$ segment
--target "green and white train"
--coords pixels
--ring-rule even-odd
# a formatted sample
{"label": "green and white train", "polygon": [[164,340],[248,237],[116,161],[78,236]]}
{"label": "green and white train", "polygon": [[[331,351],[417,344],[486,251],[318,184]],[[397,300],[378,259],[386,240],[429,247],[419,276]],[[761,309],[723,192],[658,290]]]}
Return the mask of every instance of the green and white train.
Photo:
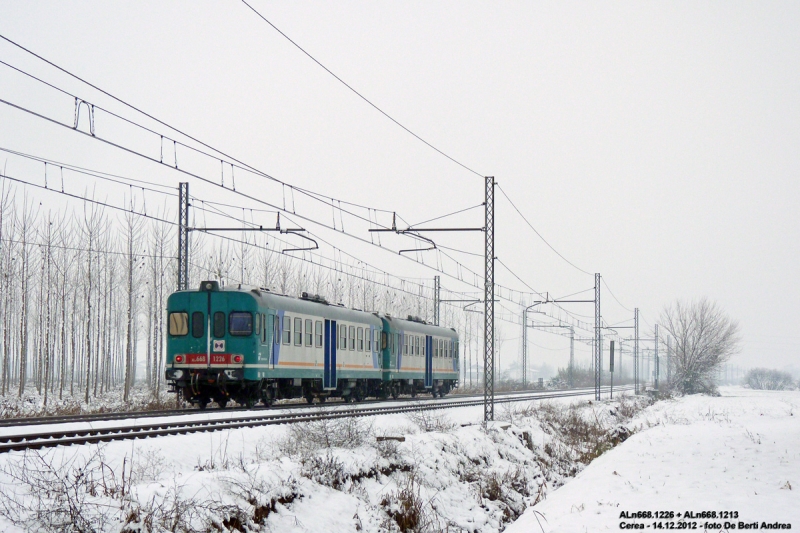
{"label": "green and white train", "polygon": [[330,397],[340,397],[350,402],[368,397],[387,398],[428,392],[434,396],[444,396],[459,383],[459,345],[456,330],[434,326],[415,318],[401,319],[330,304],[320,297],[306,294],[295,298],[249,287],[221,288],[216,281],[203,281],[199,289],[174,292],[168,299],[168,321],[166,377],[174,392],[203,409],[213,400],[223,409],[231,400],[250,408],[258,402],[270,405],[275,399],[304,397],[310,404],[316,397],[321,402]]}

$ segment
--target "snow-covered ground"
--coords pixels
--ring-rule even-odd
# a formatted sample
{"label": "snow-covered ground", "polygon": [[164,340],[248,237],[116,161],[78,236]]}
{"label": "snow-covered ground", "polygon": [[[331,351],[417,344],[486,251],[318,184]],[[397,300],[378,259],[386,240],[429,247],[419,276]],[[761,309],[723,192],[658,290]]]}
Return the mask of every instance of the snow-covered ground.
{"label": "snow-covered ground", "polygon": [[[415,415],[395,415],[218,432],[0,455],[0,531],[69,531],[72,524],[81,522],[81,531],[124,532],[164,531],[385,532],[402,530],[468,532],[600,531],[620,528],[620,522],[650,525],[656,520],[619,519],[620,512],[739,512],[736,522],[783,522],[799,528],[800,392],[763,393],[727,388],[720,398],[698,396],[660,402],[648,407],[645,397],[591,403],[587,398],[497,405],[495,424],[481,428],[482,407],[461,408]],[[564,421],[574,421],[575,431],[560,431]]]}
{"label": "snow-covered ground", "polygon": [[[800,529],[800,391],[752,391],[746,388],[722,388],[720,397],[694,396],[660,402],[640,413],[629,425],[639,427],[638,432],[621,445],[598,458],[573,479],[525,512],[522,517],[506,529],[506,533],[555,532],[563,533],[621,530],[624,524],[639,524],[654,530],[653,523],[676,524],[680,521],[697,523],[697,531],[741,530],[740,522],[760,530],[764,524],[791,524],[792,529]],[[660,518],[633,519],[623,517],[622,513],[641,512],[665,512]],[[717,518],[686,519],[685,512],[698,514],[704,511],[716,512]]]}

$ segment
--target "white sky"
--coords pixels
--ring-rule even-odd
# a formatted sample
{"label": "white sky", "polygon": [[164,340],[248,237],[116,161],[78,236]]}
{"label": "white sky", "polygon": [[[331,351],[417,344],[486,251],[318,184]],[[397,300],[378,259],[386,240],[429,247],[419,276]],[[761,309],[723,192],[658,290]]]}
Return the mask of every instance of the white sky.
{"label": "white sky", "polygon": [[[420,136],[481,174],[494,176],[535,227],[563,255],[587,272],[600,272],[622,305],[641,308],[643,331],[654,323],[662,306],[678,298],[711,297],[741,323],[745,342],[735,364],[800,368],[799,318],[800,196],[800,5],[792,2],[549,3],[533,2],[252,2],[262,14],[344,80]],[[414,139],[337,82],[240,2],[0,2],[0,33],[165,121],[293,185],[401,214],[409,222],[417,222],[483,202],[483,181]],[[0,104],[0,147],[174,186],[185,177]],[[558,297],[593,287],[593,278],[568,265],[544,245],[497,193],[497,256],[530,286]],[[44,90],[0,64],[0,98],[72,121],[73,101]],[[0,58],[111,110],[134,116],[124,108],[0,40]],[[431,278],[435,272],[329,231],[325,237],[363,260],[399,276]],[[564,365],[567,341],[540,332],[531,334],[535,361],[542,359]],[[435,235],[437,242],[482,254],[482,235]],[[603,287],[603,317],[612,325],[633,317]],[[284,199],[261,182],[239,176],[238,188],[280,205]],[[142,146],[150,142],[114,128],[98,114],[96,132]],[[244,199],[193,182],[192,193],[241,205]],[[0,153],[9,173],[33,181],[41,178],[15,159]],[[482,210],[431,224],[483,226]],[[499,264],[497,279],[503,286],[527,290]],[[30,193],[55,210],[62,200],[47,191]],[[95,193],[115,202],[120,192],[99,183]],[[519,326],[499,322],[505,338],[519,338]],[[453,254],[470,267],[482,273],[482,259]],[[304,210],[309,216],[330,221],[331,213],[317,207]],[[503,350],[512,360],[519,352],[517,340],[509,340]],[[346,229],[369,240],[367,230],[345,220]],[[470,288],[445,276],[443,287],[463,291]],[[397,249],[410,243],[386,237],[383,242]],[[591,317],[591,305],[569,309]],[[148,198],[150,212],[164,201]]]}

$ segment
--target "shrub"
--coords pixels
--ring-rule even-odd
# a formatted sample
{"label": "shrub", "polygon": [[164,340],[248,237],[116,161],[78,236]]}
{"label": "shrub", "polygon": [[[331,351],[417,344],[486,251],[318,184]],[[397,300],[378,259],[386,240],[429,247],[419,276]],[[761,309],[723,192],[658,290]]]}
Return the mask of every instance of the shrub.
{"label": "shrub", "polygon": [[791,374],[777,370],[762,368],[755,368],[747,372],[744,380],[746,385],[752,389],[765,390],[790,390],[794,388],[794,382]]}

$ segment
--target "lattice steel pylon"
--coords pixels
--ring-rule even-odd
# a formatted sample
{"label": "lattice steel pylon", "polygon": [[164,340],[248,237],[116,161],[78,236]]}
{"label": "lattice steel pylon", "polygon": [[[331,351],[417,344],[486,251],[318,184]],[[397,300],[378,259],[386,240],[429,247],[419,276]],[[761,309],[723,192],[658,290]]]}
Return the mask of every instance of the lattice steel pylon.
{"label": "lattice steel pylon", "polygon": [[434,278],[434,308],[433,310],[434,314],[433,321],[435,326],[440,326],[440,295],[441,287],[440,276],[436,275]]}
{"label": "lattice steel pylon", "polygon": [[188,182],[179,182],[179,217],[178,240],[178,269],[177,290],[188,290],[188,272],[189,234],[189,186]]}
{"label": "lattice steel pylon", "polygon": [[600,298],[600,274],[595,272],[595,296],[594,300],[595,306],[595,328],[594,351],[595,397],[598,402],[600,399],[601,375],[602,371],[602,345],[601,329]]}
{"label": "lattice steel pylon", "polygon": [[523,390],[526,389],[527,381],[527,313],[528,309],[527,307],[523,309],[523,317],[522,321],[523,325],[522,336],[522,380]]}
{"label": "lattice steel pylon", "polygon": [[635,394],[639,394],[640,390],[639,383],[639,309],[635,307],[634,312],[634,372]]}
{"label": "lattice steel pylon", "polygon": [[484,423],[494,420],[494,294],[494,197],[495,181],[493,176],[485,177],[485,294],[484,299],[485,307],[484,318],[485,322],[484,341],[485,345],[484,358]]}

